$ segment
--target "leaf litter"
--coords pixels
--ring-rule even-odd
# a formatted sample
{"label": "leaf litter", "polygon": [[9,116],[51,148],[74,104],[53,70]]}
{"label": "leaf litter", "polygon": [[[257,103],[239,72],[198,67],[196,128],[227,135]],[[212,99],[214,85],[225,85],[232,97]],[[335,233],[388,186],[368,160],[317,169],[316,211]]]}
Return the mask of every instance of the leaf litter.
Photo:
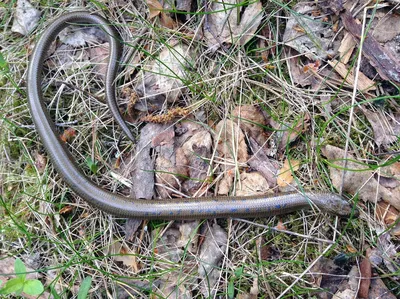
{"label": "leaf litter", "polygon": [[[156,197],[166,198],[186,195],[213,194],[214,186],[217,193],[244,195],[267,193],[277,187],[284,189],[294,182],[293,172],[298,171],[300,162],[285,156],[288,144],[293,145],[303,133],[309,132],[312,118],[306,112],[292,123],[279,122],[265,116],[258,105],[239,105],[231,108],[231,118],[219,122],[210,128],[196,123],[195,113],[161,118],[160,124],[149,123],[142,127],[139,141],[132,152],[126,154],[119,160],[121,177],[131,177],[131,196],[149,199]],[[314,89],[321,82],[317,75],[329,65],[341,75],[350,87],[354,86],[354,66],[349,64],[354,57],[359,41],[359,25],[356,19],[345,12],[340,17],[347,30],[332,43],[340,20],[337,16],[324,16],[317,5],[311,5],[301,2],[290,11],[282,42],[303,57],[297,60],[288,54],[291,69],[297,71],[293,81],[303,87],[310,86]],[[187,87],[190,70],[197,55],[188,44],[171,39],[149,55],[142,69],[132,83],[138,95],[133,104],[134,109],[147,113],[157,113],[167,110],[167,106],[181,106],[190,91]],[[219,267],[227,249],[228,235],[220,225],[208,223],[209,228],[203,240],[198,234],[200,222],[195,221],[171,224],[157,236],[158,229],[152,231],[152,238],[156,243],[155,252],[161,260],[183,262],[186,250],[198,256],[197,271],[201,283],[201,291],[204,296],[216,295],[221,274]],[[264,13],[261,2],[255,1],[245,5],[238,5],[237,1],[206,2],[203,28],[204,40],[211,51],[231,46],[243,46],[256,36]],[[367,167],[350,154],[347,162],[343,190],[375,205],[376,217],[385,227],[394,226],[398,221],[400,192],[397,173],[379,173]],[[98,64],[94,71],[100,77],[104,75],[107,58],[107,46],[101,36],[89,28],[66,31],[61,35],[58,43],[53,44],[52,58],[47,62],[50,67],[61,65],[67,69],[80,68],[90,61]],[[359,78],[357,84],[360,92],[376,92],[380,79],[398,81],[393,71],[398,67],[397,59],[386,47],[379,44],[396,40],[399,34],[395,29],[383,32],[385,27],[398,22],[398,16],[389,14],[384,17],[367,36],[363,46],[363,54],[376,69],[381,78],[371,77],[367,72]],[[396,114],[386,114],[381,111],[372,111],[361,109],[372,126],[376,145],[388,149],[396,140],[399,122]],[[191,298],[193,280],[185,277],[183,282],[173,274],[164,278],[158,286],[157,293],[162,296]],[[339,191],[342,180],[344,151],[339,147],[325,146],[322,151],[329,161],[329,172],[332,183]],[[149,0],[150,20],[166,28],[179,31],[177,22],[167,3]],[[390,239],[390,235],[385,234],[386,241],[380,237],[377,248],[373,249],[389,269],[397,271],[392,261],[396,255],[396,249]],[[113,260],[139,271],[138,261],[129,255],[135,251],[117,241],[110,251],[119,254]],[[345,298],[356,295],[354,283],[348,287],[340,286],[333,298]],[[131,219],[127,230],[131,236],[126,241],[132,240],[140,222]],[[252,298],[258,295],[258,289],[237,297]],[[376,280],[372,279],[362,295],[372,291]],[[377,55],[387,56],[390,65],[377,61]],[[177,3],[186,12],[191,9],[187,1]],[[88,50],[79,48],[89,43],[97,44]],[[72,63],[78,56],[84,61],[79,66]],[[271,150],[272,138],[277,145],[277,154]],[[141,119],[147,121],[155,120],[154,114]],[[391,234],[398,237],[398,230],[391,228]],[[322,280],[319,276],[317,286],[324,287]],[[332,265],[331,274],[338,268]],[[365,257],[361,263],[368,263]],[[369,271],[362,270],[362,276]],[[142,232],[148,228],[144,224]]]}

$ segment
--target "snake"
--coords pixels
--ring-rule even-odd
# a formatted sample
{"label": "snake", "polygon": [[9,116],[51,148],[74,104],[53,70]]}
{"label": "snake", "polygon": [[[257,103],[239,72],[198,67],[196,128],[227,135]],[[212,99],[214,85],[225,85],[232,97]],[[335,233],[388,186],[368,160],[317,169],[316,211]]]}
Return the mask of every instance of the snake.
{"label": "snake", "polygon": [[254,195],[250,196],[220,196],[177,198],[169,200],[158,199],[150,200],[139,198],[130,198],[105,190],[97,185],[85,175],[66,146],[65,142],[61,140],[44,101],[42,88],[43,66],[51,44],[57,37],[59,33],[69,25],[85,25],[96,26],[102,29],[107,37],[109,45],[109,58],[104,82],[105,88],[105,94],[109,108],[117,123],[130,140],[134,141],[134,137],[120,113],[116,99],[116,76],[122,51],[120,35],[111,23],[99,15],[84,11],[75,11],[68,13],[64,13],[49,24],[38,39],[29,60],[27,75],[27,92],[28,104],[33,122],[37,132],[54,168],[69,188],[95,208],[116,216],[125,218],[173,220],[222,218],[243,217],[241,218],[264,217],[285,214],[304,209],[317,209],[335,215],[347,217],[351,212],[352,206],[339,195],[331,192],[313,191],[308,191]]}

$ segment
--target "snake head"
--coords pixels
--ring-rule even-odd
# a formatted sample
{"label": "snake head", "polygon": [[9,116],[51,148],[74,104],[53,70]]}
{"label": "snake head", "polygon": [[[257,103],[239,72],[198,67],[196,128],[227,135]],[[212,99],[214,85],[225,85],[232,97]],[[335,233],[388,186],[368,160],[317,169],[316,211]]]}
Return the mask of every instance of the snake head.
{"label": "snake head", "polygon": [[[353,209],[351,205],[340,196],[338,195],[333,194],[324,199],[326,200],[326,201],[324,205],[320,207],[325,211],[332,214],[342,217],[349,217],[351,214]],[[356,216],[358,215],[358,211],[354,209],[354,215]]]}

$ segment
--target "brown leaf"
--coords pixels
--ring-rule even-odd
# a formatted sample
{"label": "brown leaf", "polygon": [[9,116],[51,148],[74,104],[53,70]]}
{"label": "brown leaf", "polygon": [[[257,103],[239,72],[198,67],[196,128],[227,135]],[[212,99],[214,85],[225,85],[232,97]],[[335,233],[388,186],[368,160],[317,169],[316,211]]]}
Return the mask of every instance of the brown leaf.
{"label": "brown leaf", "polygon": [[[371,65],[375,67],[380,76],[385,80],[400,82],[400,61],[397,60],[392,53],[381,46],[371,34],[370,32],[367,32],[365,37],[363,40],[363,44],[362,51],[369,61]],[[362,33],[361,25],[357,23],[350,13],[347,11],[341,14],[341,18],[345,27],[353,36],[356,40],[358,44],[360,43],[361,31]]]}
{"label": "brown leaf", "polygon": [[377,299],[375,298],[384,299],[394,299],[398,298],[388,289],[383,281],[379,278],[375,278],[371,280],[370,291],[369,289],[368,299]]}
{"label": "brown leaf", "polygon": [[59,213],[60,215],[65,214],[72,212],[75,208],[76,207],[69,205],[68,205],[64,206],[64,207],[60,209]]}
{"label": "brown leaf", "polygon": [[73,141],[72,140],[76,135],[76,130],[72,128],[67,128],[62,134],[60,137],[61,140],[66,143],[69,142]]}
{"label": "brown leaf", "polygon": [[124,266],[131,267],[137,272],[139,268],[137,262],[136,257],[132,251],[127,247],[123,244],[117,241],[112,244],[106,249],[106,254],[112,255],[112,259],[117,262],[121,262]]}
{"label": "brown leaf", "polygon": [[[347,83],[348,83],[352,86],[354,86],[355,82],[355,69],[353,66],[351,69],[347,69],[347,68],[343,63],[334,59],[330,61],[328,61],[328,63],[335,71],[339,73],[340,76],[345,79]],[[373,90],[376,90],[375,82],[371,80],[360,71],[359,72],[358,74],[357,89],[361,91],[366,92]]]}
{"label": "brown leaf", "polygon": [[376,213],[378,220],[382,221],[387,225],[389,226],[395,223],[399,216],[399,211],[397,211],[394,207],[383,201],[382,201],[378,203],[377,202]]}
{"label": "brown leaf", "polygon": [[245,105],[241,106],[236,106],[232,113],[234,117],[234,121],[239,124],[240,128],[247,134],[252,137],[260,144],[264,144],[268,137],[264,130],[267,124],[264,116],[261,112],[259,108],[252,105]]}
{"label": "brown leaf", "polygon": [[240,174],[240,183],[236,191],[236,195],[239,196],[246,196],[260,194],[264,194],[269,190],[269,186],[267,181],[266,180],[261,174],[257,172],[247,173],[246,172]]}
{"label": "brown leaf", "polygon": [[162,109],[166,103],[175,102],[178,98],[185,90],[184,82],[187,77],[188,71],[188,61],[190,61],[193,54],[190,48],[184,44],[180,43],[173,39],[169,44],[164,47],[156,58],[150,61],[143,67],[143,71],[139,74],[140,78],[135,85],[136,92],[139,97],[134,107],[138,110],[148,112],[153,112]]}
{"label": "brown leaf", "polygon": [[109,58],[109,45],[108,43],[104,43],[104,44],[92,46],[88,49],[90,61],[95,64],[94,69],[95,73],[101,78],[105,78],[105,77],[107,70],[107,65]]}
{"label": "brown leaf", "polygon": [[386,14],[383,18],[379,20],[378,24],[373,28],[372,33],[373,36],[378,42],[383,43],[387,42],[395,38],[396,38],[396,36],[400,35],[400,19],[398,15],[399,14]]}
{"label": "brown leaf", "polygon": [[200,289],[204,296],[209,297],[210,295],[210,289],[215,290],[214,286],[219,278],[220,276],[220,272],[218,269],[218,265],[225,253],[227,244],[228,236],[224,229],[221,228],[218,224],[214,224],[207,232],[203,243],[200,250],[199,259],[198,275],[202,278],[201,283]]}
{"label": "brown leaf", "polygon": [[39,174],[43,174],[45,170],[47,163],[47,158],[43,155],[36,152],[34,155],[35,163],[36,168]]}
{"label": "brown leaf", "polygon": [[358,251],[358,250],[354,248],[354,247],[350,245],[346,245],[347,251],[351,253],[357,253]]}
{"label": "brown leaf", "polygon": [[350,33],[346,32],[341,42],[341,44],[338,50],[338,51],[340,54],[340,62],[344,63],[342,64],[347,64],[350,59],[351,56],[356,45],[356,43],[354,39]]}
{"label": "brown leaf", "polygon": [[[400,189],[398,188],[391,190],[379,185],[378,181],[374,178],[373,171],[369,170],[365,164],[364,167],[360,161],[360,163],[352,162],[358,160],[349,153],[347,159],[347,171],[345,172],[343,191],[354,195],[358,193],[360,199],[374,203],[378,202],[382,199],[396,208],[400,210]],[[342,182],[343,171],[342,169],[345,165],[343,158],[345,154],[344,150],[330,145],[328,145],[322,148],[322,152],[333,165],[329,166],[332,183],[337,189],[340,189]]]}
{"label": "brown leaf", "polygon": [[364,257],[360,264],[360,272],[362,279],[361,279],[359,288],[358,295],[360,298],[367,299],[368,297],[369,289],[371,281],[372,271],[371,263],[367,257]]}
{"label": "brown leaf", "polygon": [[217,136],[220,135],[220,139],[218,141],[217,150],[221,157],[234,161],[241,162],[246,162],[248,159],[248,151],[247,146],[245,141],[245,137],[242,131],[237,124],[230,120],[221,120],[217,125],[215,130]]}
{"label": "brown leaf", "polygon": [[298,2],[292,9],[286,24],[285,32],[282,38],[283,44],[292,48],[301,54],[312,60],[321,59],[325,60],[330,55],[335,53],[338,46],[336,42],[332,44],[330,36],[334,35],[332,26],[329,21],[325,21],[319,16],[316,17],[313,12],[317,9],[315,5],[312,5],[312,2]]}
{"label": "brown leaf", "polygon": [[396,141],[398,136],[400,133],[400,125],[396,121],[392,121],[386,117],[382,110],[378,110],[377,112],[373,112],[368,110],[364,108],[361,108],[362,111],[371,125],[374,133],[374,139],[375,143],[379,146],[383,145],[385,147]]}
{"label": "brown leaf", "polygon": [[246,44],[253,36],[258,27],[261,22],[263,13],[261,1],[254,1],[249,4],[238,9],[236,0],[226,0],[222,2],[218,1],[212,1],[210,7],[211,13],[207,15],[207,19],[204,23],[204,35],[208,43],[208,47],[214,50],[218,48],[224,43],[234,44],[237,42],[241,45]]}
{"label": "brown leaf", "polygon": [[277,185],[280,187],[285,187],[289,185],[293,182],[294,177],[293,176],[293,172],[297,171],[298,170],[300,165],[300,161],[285,159],[284,164],[280,170],[279,169],[277,180]]}
{"label": "brown leaf", "polygon": [[248,163],[251,167],[262,174],[267,181],[270,188],[275,188],[277,184],[277,175],[279,168],[279,164],[275,159],[269,158],[264,149],[260,147],[258,143],[252,138],[249,139],[250,143],[251,149],[254,154],[249,160]]}
{"label": "brown leaf", "polygon": [[150,12],[149,18],[150,20],[154,18],[160,14],[163,9],[163,7],[159,1],[155,0],[147,0],[147,4]]}
{"label": "brown leaf", "polygon": [[310,123],[310,115],[307,113],[297,118],[292,124],[278,123],[271,119],[269,124],[276,130],[279,137],[278,149],[278,153],[282,154],[284,151],[288,143],[295,141],[300,134],[308,130]]}

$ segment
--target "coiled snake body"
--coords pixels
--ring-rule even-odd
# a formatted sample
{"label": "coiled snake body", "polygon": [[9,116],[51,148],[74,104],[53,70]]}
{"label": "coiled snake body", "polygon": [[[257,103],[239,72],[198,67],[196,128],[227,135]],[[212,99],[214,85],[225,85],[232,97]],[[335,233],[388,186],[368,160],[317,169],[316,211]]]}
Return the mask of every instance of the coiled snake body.
{"label": "coiled snake body", "polygon": [[46,29],[38,41],[30,59],[27,80],[28,101],[33,121],[43,144],[54,166],[63,179],[72,190],[92,205],[106,212],[122,217],[146,219],[195,219],[229,217],[245,217],[268,216],[286,213],[301,209],[311,208],[313,204],[323,210],[337,215],[346,216],[350,214],[351,206],[338,195],[324,192],[287,193],[273,195],[210,197],[175,199],[166,201],[129,198],[104,190],[88,179],[80,169],[65,145],[59,138],[54,124],[43,101],[41,87],[43,64],[50,45],[62,29],[72,24],[90,24],[98,26],[107,34],[109,45],[109,59],[105,84],[106,97],[111,111],[119,125],[130,139],[134,138],[119,112],[116,101],[115,80],[120,52],[119,36],[113,26],[103,18],[85,11],[78,11],[65,14],[53,21]]}

